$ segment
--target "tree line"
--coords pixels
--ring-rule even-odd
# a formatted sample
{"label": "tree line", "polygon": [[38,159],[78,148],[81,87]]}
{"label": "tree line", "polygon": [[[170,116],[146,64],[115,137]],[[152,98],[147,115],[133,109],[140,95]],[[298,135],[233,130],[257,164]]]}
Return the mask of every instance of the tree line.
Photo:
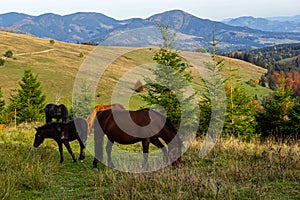
{"label": "tree line", "polygon": [[263,74],[260,80],[260,84],[265,87],[268,87],[274,90],[278,89],[281,77],[285,76],[286,84],[285,82],[286,87],[291,87],[294,92],[293,95],[298,96],[300,95],[300,82],[298,78],[300,75],[300,43],[295,43],[291,44],[285,44],[268,47],[247,51],[235,51],[222,54],[229,57],[235,58],[246,61],[261,67],[267,69],[267,73]]}

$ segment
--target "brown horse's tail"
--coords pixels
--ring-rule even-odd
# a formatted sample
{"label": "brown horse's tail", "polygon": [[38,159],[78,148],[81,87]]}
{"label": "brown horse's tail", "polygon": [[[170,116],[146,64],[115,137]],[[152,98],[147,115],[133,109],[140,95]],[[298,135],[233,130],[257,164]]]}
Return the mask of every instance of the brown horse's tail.
{"label": "brown horse's tail", "polygon": [[98,112],[101,111],[108,109],[115,108],[125,109],[125,107],[123,105],[119,104],[115,103],[117,104],[105,105],[97,105],[87,118],[88,126],[88,137],[90,136],[92,132],[92,128],[94,123],[94,121]]}
{"label": "brown horse's tail", "polygon": [[90,136],[92,132],[92,128],[94,121],[95,118],[97,113],[96,109],[94,109],[87,118],[88,128],[88,132],[87,137],[88,137]]}

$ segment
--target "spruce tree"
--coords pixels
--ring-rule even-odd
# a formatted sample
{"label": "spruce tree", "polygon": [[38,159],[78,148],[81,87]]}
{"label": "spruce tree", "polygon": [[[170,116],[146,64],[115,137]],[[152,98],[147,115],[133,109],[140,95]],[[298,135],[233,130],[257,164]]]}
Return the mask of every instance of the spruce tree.
{"label": "spruce tree", "polygon": [[261,134],[263,138],[270,137],[274,137],[278,141],[287,139],[287,136],[290,135],[290,131],[294,132],[294,130],[290,130],[289,124],[291,119],[293,119],[291,113],[289,113],[293,108],[296,109],[295,102],[292,97],[293,96],[293,92],[290,87],[285,87],[285,77],[282,77],[279,82],[279,86],[275,92],[271,96],[267,98],[263,101],[262,105],[264,109],[263,112],[259,113],[256,118],[258,123],[258,130]]}
{"label": "spruce tree", "polygon": [[230,63],[229,70],[229,80],[228,80],[225,88],[226,90],[227,101],[226,112],[226,118],[224,126],[224,135],[229,136],[241,137],[243,139],[250,140],[254,133],[255,133],[256,123],[255,117],[257,109],[256,105],[252,104],[252,97],[247,95],[245,89],[241,84],[241,82],[238,68],[234,69]]}
{"label": "spruce tree", "polygon": [[224,86],[225,80],[222,79],[221,74],[224,67],[224,59],[218,57],[216,48],[218,43],[215,38],[214,30],[211,44],[210,42],[211,50],[211,55],[210,53],[211,61],[209,62],[203,62],[207,68],[207,72],[203,73],[203,77],[201,77],[201,80],[205,86],[204,87],[204,93],[203,93],[199,103],[201,115],[200,116],[199,128],[200,134],[204,134],[209,132],[210,136],[215,139],[219,135],[222,130],[226,108],[226,96],[224,90]]}
{"label": "spruce tree", "polygon": [[199,103],[200,105],[200,119],[199,128],[202,133],[205,133],[205,139],[200,151],[199,156],[203,157],[213,148],[216,143],[218,138],[222,131],[225,119],[226,105],[226,96],[224,88],[224,81],[221,76],[221,72],[224,66],[224,59],[217,56],[217,51],[216,47],[218,43],[215,39],[215,35],[213,30],[213,36],[212,41],[210,44],[212,48],[211,53],[211,62],[205,62],[207,69],[201,78],[205,86],[205,91]]}
{"label": "spruce tree", "polygon": [[[165,112],[167,116],[171,121],[177,125],[181,122],[181,116],[183,112],[188,112],[192,113],[194,108],[187,108],[191,102],[194,96],[193,95],[189,96],[185,94],[185,90],[190,84],[192,79],[191,74],[187,71],[191,66],[186,62],[183,59],[179,54],[174,48],[175,33],[171,31],[169,25],[165,26],[166,25],[157,24],[158,27],[161,33],[164,42],[162,47],[154,53],[153,59],[157,64],[155,68],[152,71],[155,77],[154,80],[146,77],[145,80],[147,88],[147,93],[142,95],[141,96],[144,101],[147,102],[148,106],[159,105],[163,107]],[[185,108],[182,107],[183,103]],[[186,110],[190,109],[189,111]]]}
{"label": "spruce tree", "polygon": [[5,107],[5,100],[3,99],[3,95],[1,87],[0,88],[0,124],[3,124],[4,122]]}
{"label": "spruce tree", "polygon": [[45,96],[42,92],[41,84],[38,80],[38,75],[33,75],[31,70],[25,70],[22,79],[18,84],[20,87],[19,89],[15,90],[16,94],[11,94],[10,103],[8,109],[12,117],[16,116],[17,123],[26,122],[30,122],[39,120],[43,118],[44,113],[43,109],[45,104]]}
{"label": "spruce tree", "polygon": [[93,96],[90,89],[89,85],[84,81],[81,86],[79,93],[75,93],[75,97],[74,95],[73,100],[72,113],[73,117],[78,117],[87,118],[87,117],[93,109]]}

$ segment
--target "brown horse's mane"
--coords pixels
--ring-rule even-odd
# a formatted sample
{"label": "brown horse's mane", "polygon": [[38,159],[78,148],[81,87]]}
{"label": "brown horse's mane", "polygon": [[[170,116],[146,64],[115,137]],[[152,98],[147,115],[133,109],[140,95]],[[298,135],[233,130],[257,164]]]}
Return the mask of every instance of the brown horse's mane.
{"label": "brown horse's mane", "polygon": [[116,103],[115,104],[105,105],[100,104],[94,107],[93,111],[90,114],[87,118],[88,126],[88,138],[91,135],[92,131],[92,127],[97,113],[101,111],[113,108],[116,108],[125,109],[125,107],[123,105]]}

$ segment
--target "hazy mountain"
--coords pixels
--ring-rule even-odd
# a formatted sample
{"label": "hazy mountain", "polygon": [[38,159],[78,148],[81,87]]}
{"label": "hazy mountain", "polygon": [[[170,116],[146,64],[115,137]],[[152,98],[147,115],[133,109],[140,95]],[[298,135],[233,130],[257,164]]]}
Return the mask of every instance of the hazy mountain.
{"label": "hazy mountain", "polygon": [[279,21],[283,22],[287,21],[296,22],[300,23],[300,15],[295,15],[297,16],[286,16],[270,17],[266,18],[266,19],[275,21]]}
{"label": "hazy mountain", "polygon": [[282,31],[285,24],[288,29],[294,22],[281,22],[281,25],[277,25],[280,21],[276,21],[272,25],[271,20],[250,18],[232,19],[226,22],[227,24],[206,19],[202,19],[180,10],[173,10],[154,15],[146,19],[135,18],[123,20],[117,20],[99,13],[76,13],[63,16],[49,13],[38,16],[33,16],[17,13],[9,13],[0,15],[0,26],[16,29],[40,37],[71,42],[96,42],[102,45],[135,46],[156,46],[162,44],[161,34],[157,28],[155,23],[170,23],[170,25],[176,33],[176,46],[181,49],[188,50],[194,50],[201,47],[209,48],[209,43],[212,38],[212,32],[215,32],[216,39],[220,41],[218,47],[223,50],[248,49],[261,47],[278,44],[287,43],[300,42],[300,33],[276,33],[275,28],[264,31],[257,29],[265,27],[277,27],[281,26]]}
{"label": "hazy mountain", "polygon": [[249,16],[244,16],[246,17],[241,17],[233,19],[225,20],[223,22],[229,25],[234,26],[247,27],[264,31],[275,32],[300,32],[300,16],[290,17],[267,18],[256,18]]}

